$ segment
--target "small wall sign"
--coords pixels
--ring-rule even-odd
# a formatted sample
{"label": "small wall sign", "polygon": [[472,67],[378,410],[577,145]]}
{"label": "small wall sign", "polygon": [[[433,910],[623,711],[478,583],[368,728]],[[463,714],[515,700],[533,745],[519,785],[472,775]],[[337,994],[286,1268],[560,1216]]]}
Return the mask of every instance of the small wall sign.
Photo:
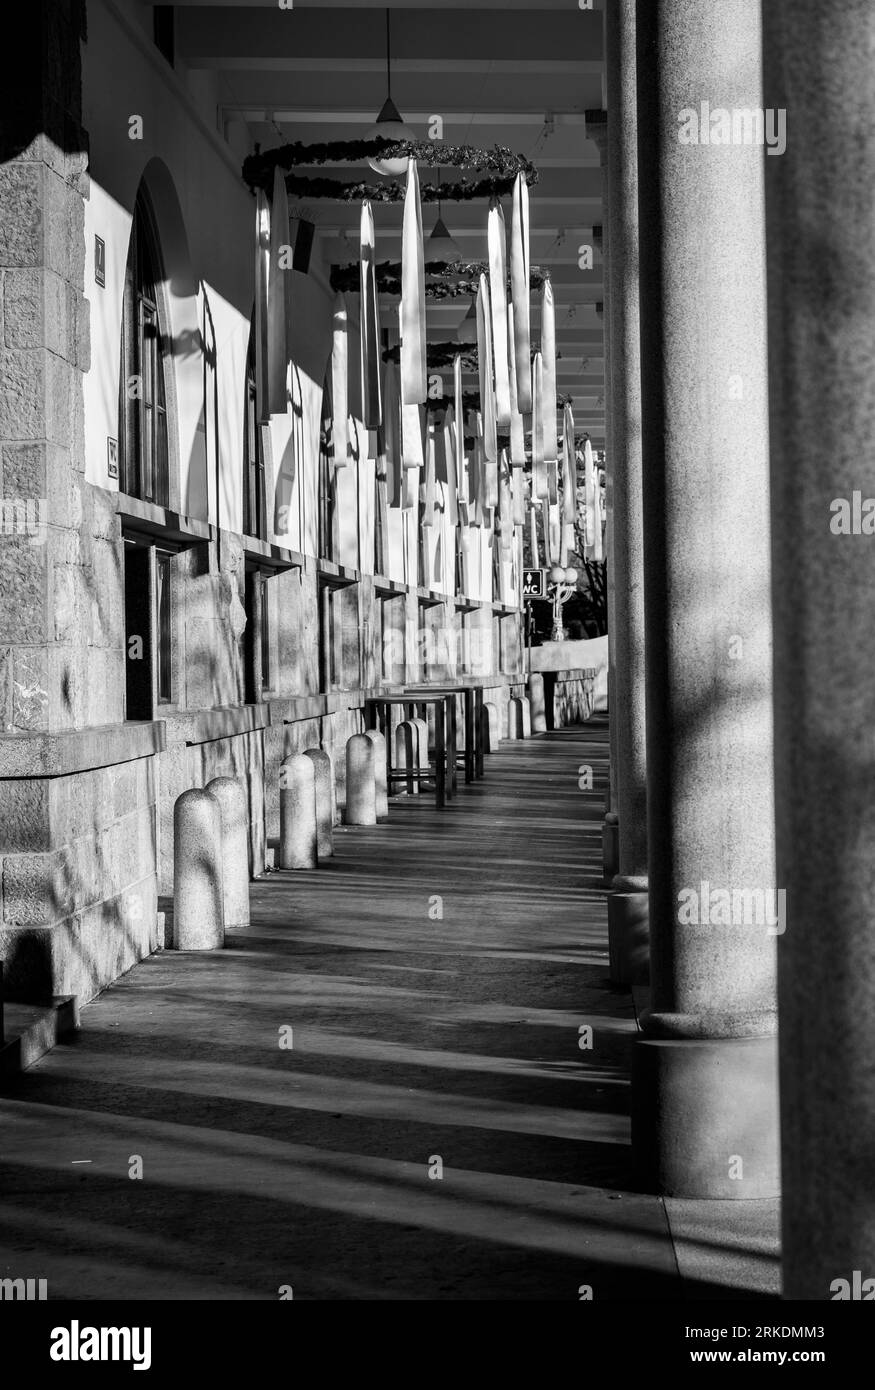
{"label": "small wall sign", "polygon": [[118,440],[108,437],[107,440],[107,473],[110,478],[117,479],[119,475],[118,472]]}
{"label": "small wall sign", "polygon": [[105,287],[105,241],[98,236],[95,236],[95,264],[94,271],[96,284],[101,287]]}

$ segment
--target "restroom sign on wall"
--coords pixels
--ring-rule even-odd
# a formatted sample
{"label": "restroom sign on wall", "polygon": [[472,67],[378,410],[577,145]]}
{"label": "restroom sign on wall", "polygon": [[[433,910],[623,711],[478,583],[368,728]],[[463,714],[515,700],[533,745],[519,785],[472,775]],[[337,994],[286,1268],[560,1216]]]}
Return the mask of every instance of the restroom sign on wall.
{"label": "restroom sign on wall", "polygon": [[524,569],[523,574],[522,594],[524,598],[547,598],[547,570],[540,569]]}

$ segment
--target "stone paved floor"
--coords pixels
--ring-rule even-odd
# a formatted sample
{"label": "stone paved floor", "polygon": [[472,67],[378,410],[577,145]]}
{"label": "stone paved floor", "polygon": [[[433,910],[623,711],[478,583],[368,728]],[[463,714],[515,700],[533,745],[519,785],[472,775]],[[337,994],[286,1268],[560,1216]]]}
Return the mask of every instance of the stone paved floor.
{"label": "stone paved floor", "polygon": [[[426,797],[393,801],[388,825],[337,832],[335,858],[314,873],[273,873],[252,887],[253,926],[214,955],[157,954],[83,1009],[80,1034],[4,1085],[0,1109],[0,1273],[48,1278],[50,1298],[275,1298],[289,1284],[296,1299],[577,1299],[580,1285],[591,1285],[595,1299],[762,1297],[777,1292],[774,1203],[669,1203],[631,1191],[627,1066],[635,1028],[631,997],[608,986],[604,891],[598,882],[607,752],[606,725],[598,717],[590,725],[504,746],[487,760],[487,780],[468,788],[441,814]],[[581,763],[595,767],[594,791],[577,788]],[[579,1049],[579,1029],[593,1026],[593,1050]],[[291,1029],[292,1048],[280,1048],[282,1029]]]}

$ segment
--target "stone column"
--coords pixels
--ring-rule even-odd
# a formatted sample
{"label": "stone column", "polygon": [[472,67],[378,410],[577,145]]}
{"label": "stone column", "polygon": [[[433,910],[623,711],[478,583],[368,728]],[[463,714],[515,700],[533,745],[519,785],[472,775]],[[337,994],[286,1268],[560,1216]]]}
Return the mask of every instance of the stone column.
{"label": "stone column", "polygon": [[[617,694],[616,667],[617,663],[615,590],[617,578],[614,551],[614,509],[613,492],[614,450],[611,366],[612,355],[610,314],[602,317],[604,344],[605,454],[606,463],[605,476],[607,588],[608,658],[607,686],[609,729],[609,781],[606,793],[606,813],[602,828],[603,870],[605,882],[610,885],[619,871],[618,757],[617,738]],[[603,202],[607,211],[610,201],[607,149],[607,114],[603,109],[585,111],[586,135],[598,148],[603,182]],[[593,242],[601,247],[604,290],[606,294],[610,277],[610,248],[603,239],[603,231],[597,239],[594,227]]]}
{"label": "stone column", "polygon": [[611,709],[612,753],[616,758],[616,801],[619,826],[619,868],[608,903],[610,975],[618,983],[642,983],[648,978],[648,932],[644,654],[644,584],[638,254],[637,89],[635,46],[635,0],[610,0],[605,11],[607,102],[607,158],[610,193],[607,208],[608,262],[606,296],[610,340],[612,524],[610,557],[613,573],[610,644],[613,655],[613,684]]}
{"label": "stone column", "polygon": [[[787,891],[787,931],[779,945],[784,1294],[787,1299],[831,1299],[833,1281],[875,1278],[875,1208],[872,1197],[875,1109],[872,1020],[875,1009],[875,940],[871,910],[875,888],[875,795],[870,759],[875,715],[875,653],[868,629],[875,602],[875,538],[861,508],[872,514],[875,389],[872,336],[875,317],[875,99],[871,60],[875,39],[875,10],[850,0],[820,6],[813,0],[772,0],[764,9],[765,106],[786,115],[786,152],[766,158],[770,353],[777,854],[779,881]],[[854,493],[862,504],[854,526]]]}
{"label": "stone column", "polygon": [[641,339],[646,651],[647,789],[652,998],[635,1051],[633,1071],[633,1143],[643,1182],[664,1193],[698,1197],[751,1198],[776,1194],[778,1177],[775,955],[780,913],[775,913],[771,680],[764,182],[762,146],[711,140],[711,122],[695,132],[702,109],[757,109],[761,103],[761,0],[716,0],[704,10],[700,0],[655,0],[639,4],[637,34]]}

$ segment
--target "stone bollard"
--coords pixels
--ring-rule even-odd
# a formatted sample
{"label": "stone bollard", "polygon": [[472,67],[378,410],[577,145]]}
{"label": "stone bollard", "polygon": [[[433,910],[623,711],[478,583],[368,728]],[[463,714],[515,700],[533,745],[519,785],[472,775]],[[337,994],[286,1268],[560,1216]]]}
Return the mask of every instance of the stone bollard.
{"label": "stone bollard", "polygon": [[346,803],[345,820],[347,825],[360,826],[376,825],[377,821],[374,743],[364,732],[350,737],[346,745]]}
{"label": "stone bollard", "polygon": [[218,949],[224,946],[224,908],[221,813],[219,801],[210,791],[192,788],[178,796],[174,808],[174,885],[173,948],[186,951]]}
{"label": "stone bollard", "polygon": [[374,747],[375,791],[377,820],[382,821],[387,820],[389,815],[388,798],[386,742],[384,735],[378,730],[367,730],[366,735],[371,741]]}
{"label": "stone bollard", "polygon": [[418,769],[427,771],[429,767],[429,727],[427,721],[420,717],[414,717],[412,721],[418,732]]}
{"label": "stone bollard", "polygon": [[496,752],[500,746],[501,736],[501,725],[499,711],[497,705],[491,702],[485,702],[482,708],[483,720],[483,742],[485,751],[489,753]]}
{"label": "stone bollard", "polygon": [[[413,721],[401,721],[395,731],[395,760],[396,768],[400,772],[418,769],[419,761],[418,745],[419,741],[419,732]],[[417,779],[407,778],[405,784],[407,795],[417,795],[419,791],[419,785]]]}
{"label": "stone bollard", "polygon": [[328,753],[319,749],[306,749],[303,755],[312,762],[314,771],[316,811],[317,856],[319,860],[333,856],[334,796],[334,784],[332,763]]}
{"label": "stone bollard", "polygon": [[249,861],[248,834],[249,830],[247,797],[245,789],[237,779],[223,776],[212,779],[205,789],[217,798],[220,809],[222,873],[223,881],[224,923],[226,931],[246,927],[250,924]]}
{"label": "stone bollard", "polygon": [[531,728],[534,733],[545,733],[547,728],[544,679],[542,674],[535,672],[531,672],[528,679],[528,686],[531,716]]}
{"label": "stone bollard", "polygon": [[512,697],[508,704],[508,738],[512,740],[524,739],[530,736],[531,730],[529,700],[525,697]]}
{"label": "stone bollard", "polygon": [[318,866],[316,792],[314,761],[304,754],[296,754],[285,759],[280,768],[280,832],[279,865],[280,869],[297,870],[314,869]]}

